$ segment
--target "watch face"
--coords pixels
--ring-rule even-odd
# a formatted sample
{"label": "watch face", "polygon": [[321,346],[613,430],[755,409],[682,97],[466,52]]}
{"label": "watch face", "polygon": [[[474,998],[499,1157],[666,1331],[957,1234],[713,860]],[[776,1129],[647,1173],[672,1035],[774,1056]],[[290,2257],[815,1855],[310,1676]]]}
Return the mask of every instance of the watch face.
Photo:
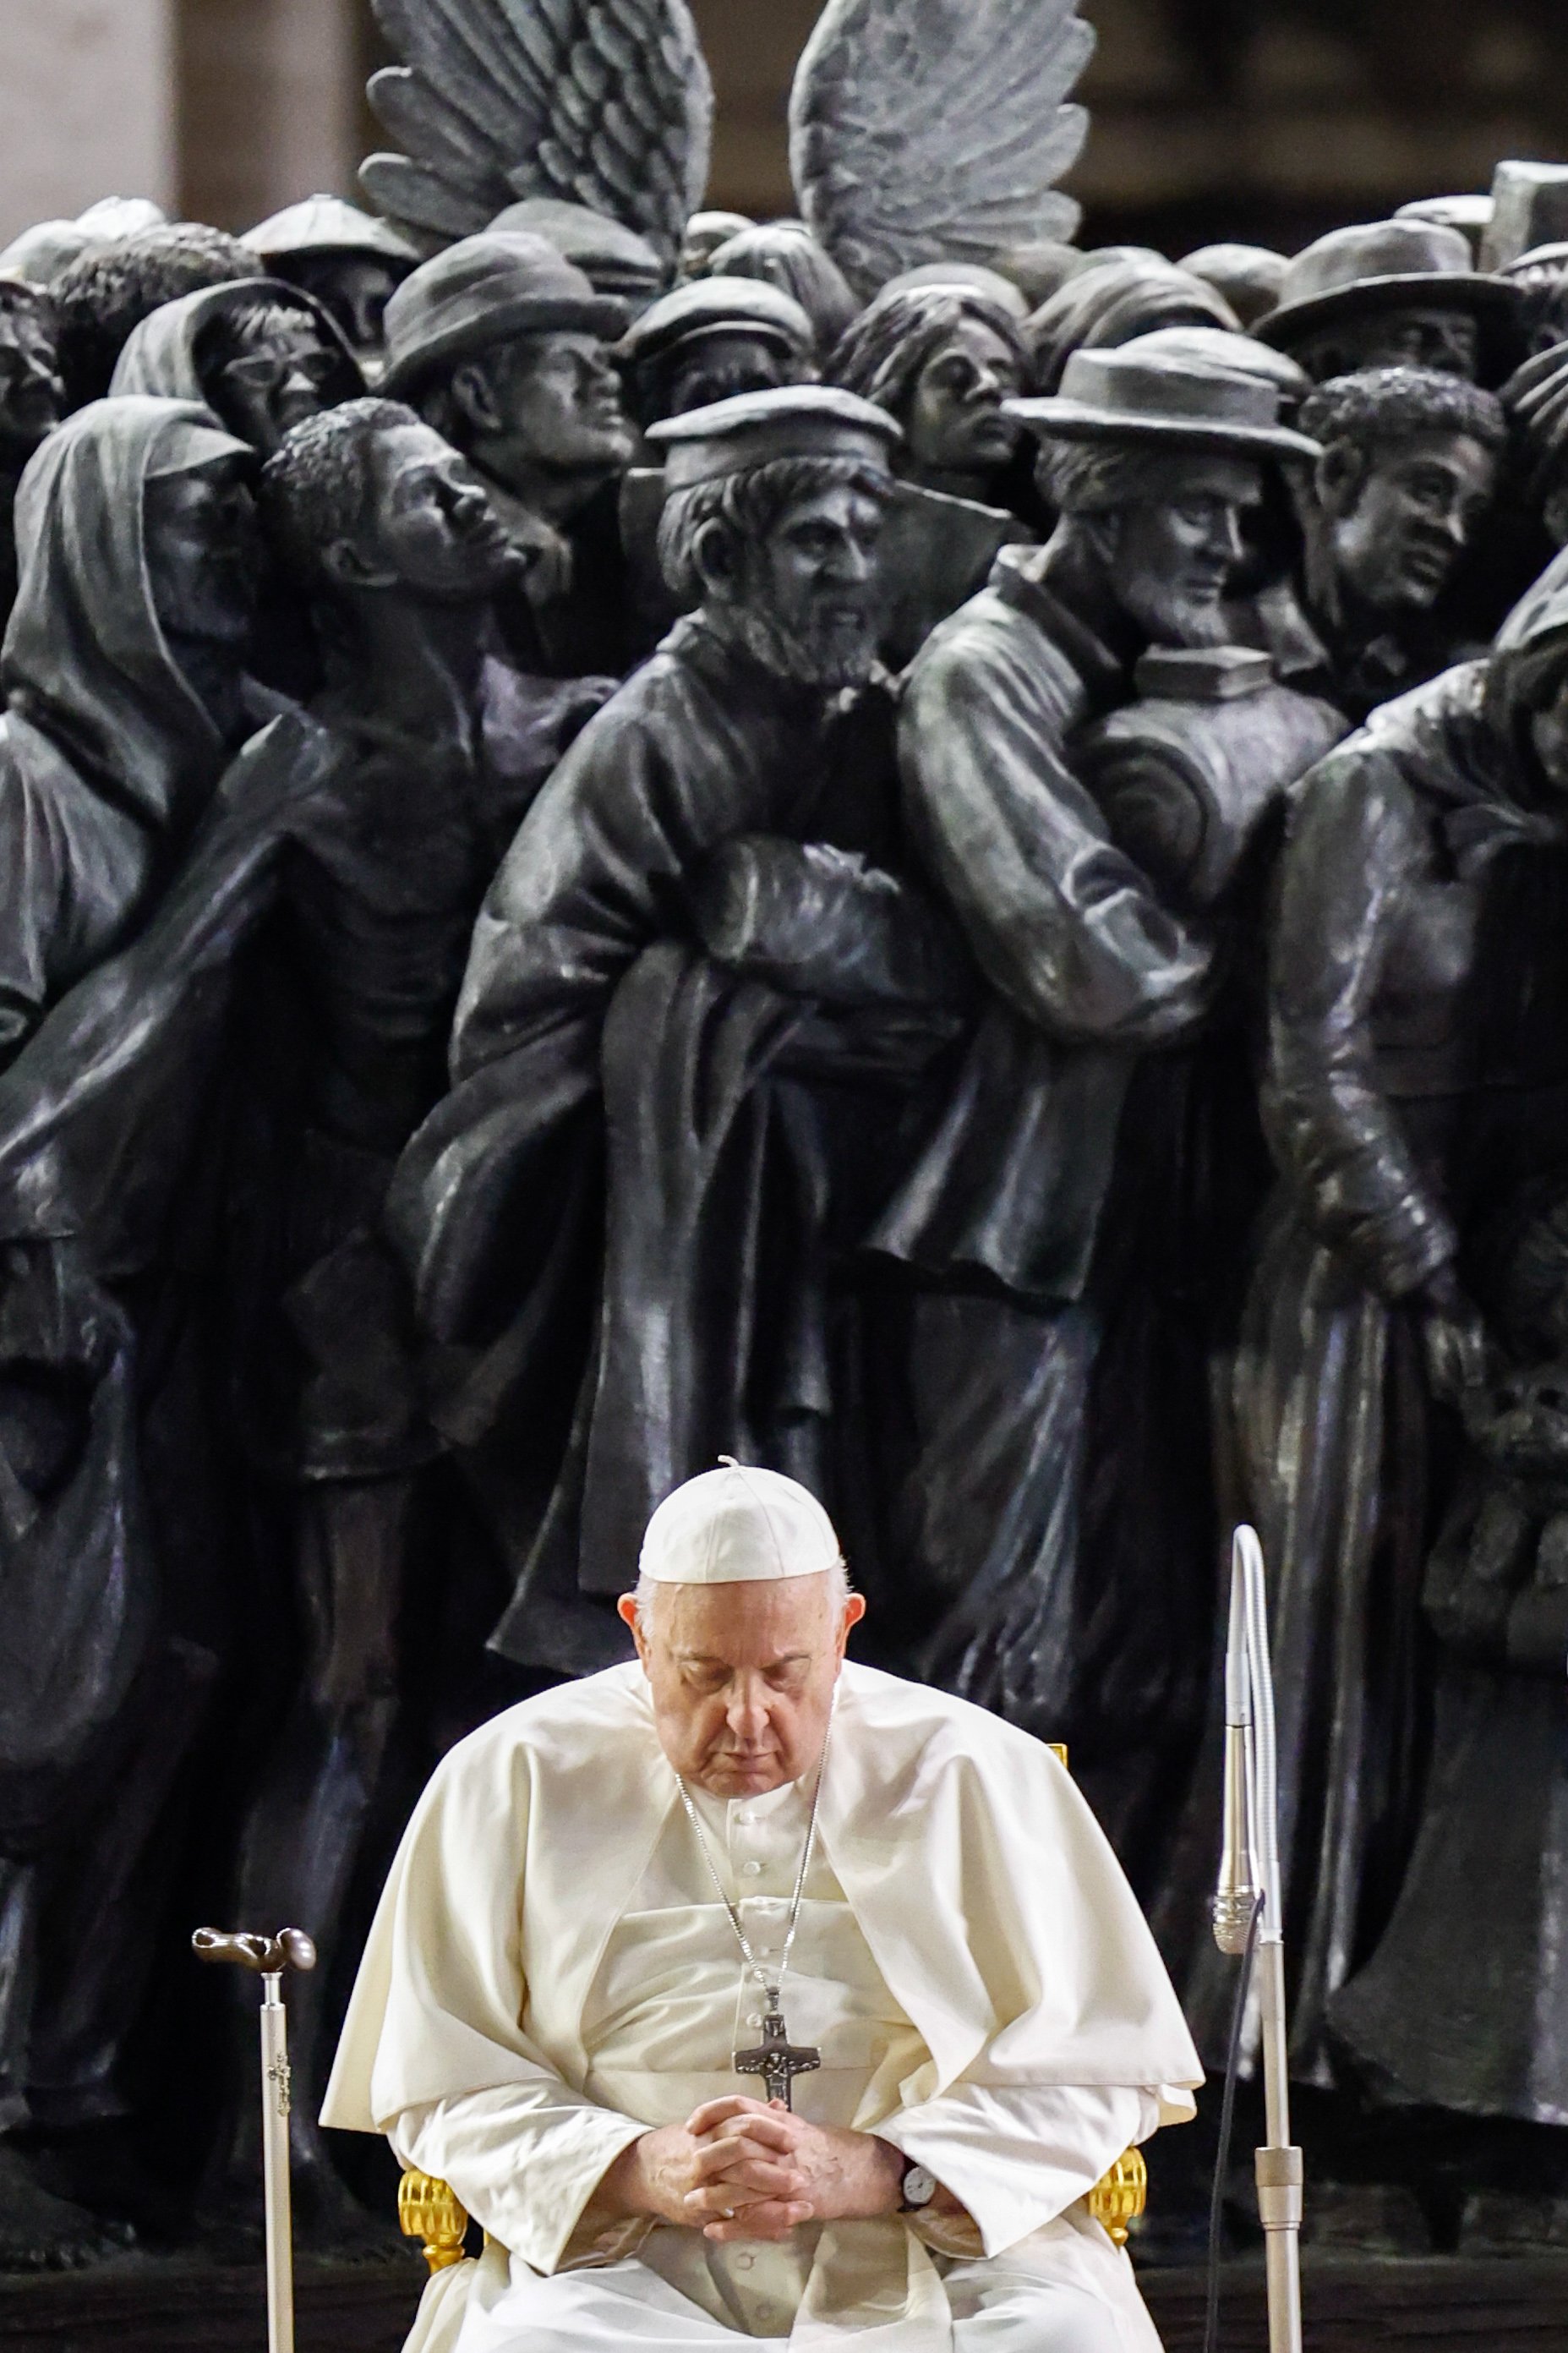
{"label": "watch face", "polygon": [[929,2205],[937,2195],[938,2184],[933,2174],[926,2167],[917,2164],[910,2167],[904,2176],[903,2188],[903,2203],[906,2210],[919,2209]]}

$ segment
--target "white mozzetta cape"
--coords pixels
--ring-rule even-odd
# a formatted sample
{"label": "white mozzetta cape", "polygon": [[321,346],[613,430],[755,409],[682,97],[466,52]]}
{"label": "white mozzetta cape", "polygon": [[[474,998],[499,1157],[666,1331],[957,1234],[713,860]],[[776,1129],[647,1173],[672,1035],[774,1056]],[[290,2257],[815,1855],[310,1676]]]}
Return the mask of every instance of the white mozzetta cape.
{"label": "white mozzetta cape", "polygon": [[[958,1699],[849,1664],[840,1679],[817,1835],[887,1983],[931,2054],[899,2091],[906,2113],[960,2083],[982,2088],[1160,2086],[1163,2123],[1188,2119],[1202,2071],[1174,1995],[1140,1910],[1094,1818],[1053,1754],[1026,1735]],[[645,1675],[634,1663],[553,1691],[500,1715],[457,1747],[437,1771],[405,1835],[371,1934],[321,2116],[331,2127],[383,2132],[405,2112],[502,2087],[542,2089],[542,2071],[580,2096],[589,2071],[582,2019],[607,1940],[644,1873],[679,1792],[658,1743]],[[542,2271],[554,2268],[575,2212],[545,2216],[513,2251]],[[605,2166],[636,2131],[621,2125],[605,2143]],[[1023,2197],[1016,2227],[1035,2227]]]}

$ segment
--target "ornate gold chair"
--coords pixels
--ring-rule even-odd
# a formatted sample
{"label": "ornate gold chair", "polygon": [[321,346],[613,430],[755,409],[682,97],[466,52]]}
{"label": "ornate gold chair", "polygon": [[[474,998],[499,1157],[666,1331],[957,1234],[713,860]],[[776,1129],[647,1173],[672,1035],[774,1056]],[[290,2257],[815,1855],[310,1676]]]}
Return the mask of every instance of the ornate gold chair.
{"label": "ornate gold chair", "polygon": [[[412,2168],[403,2175],[398,2196],[399,2223],[405,2236],[420,2241],[430,2274],[437,2274],[464,2261],[469,2217],[448,2184]],[[1127,2244],[1131,2223],[1146,2211],[1148,2183],[1147,2168],[1140,2149],[1130,2148],[1089,2194],[1089,2211],[1119,2247]]]}
{"label": "ornate gold chair", "polygon": [[[469,2217],[448,2184],[412,2168],[404,2173],[398,2195],[398,2218],[404,2236],[421,2241],[428,2269],[433,2275],[463,2261]],[[1148,2171],[1140,2148],[1131,2147],[1089,2194],[1089,2210],[1118,2247],[1126,2246],[1132,2223],[1147,2210]],[[1066,1746],[1052,1743],[1052,1747],[1065,1767],[1069,1761]]]}

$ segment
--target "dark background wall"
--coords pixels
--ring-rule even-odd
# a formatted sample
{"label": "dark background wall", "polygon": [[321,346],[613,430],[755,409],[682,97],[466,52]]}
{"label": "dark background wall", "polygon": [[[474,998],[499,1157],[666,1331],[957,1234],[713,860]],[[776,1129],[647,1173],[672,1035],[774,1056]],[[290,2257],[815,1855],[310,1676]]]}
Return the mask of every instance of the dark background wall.
{"label": "dark background wall", "polygon": [[[1377,216],[1409,196],[1486,186],[1500,154],[1568,154],[1568,6],[1563,0],[1085,0],[1100,45],[1081,92],[1095,115],[1090,142],[1071,185],[1089,210],[1088,242],[1138,238],[1179,250],[1209,237],[1242,235],[1290,246],[1342,220]],[[784,117],[789,74],[818,11],[812,0],[695,0],[721,98],[714,197],[747,209],[787,206]]]}
{"label": "dark background wall", "polygon": [[[1088,240],[1145,239],[1177,251],[1209,237],[1240,234],[1290,247],[1334,222],[1378,216],[1408,196],[1486,186],[1500,155],[1568,156],[1568,0],[1084,0],[1100,45],[1082,90],[1096,120],[1073,185],[1089,210]],[[350,189],[357,156],[382,141],[362,103],[363,75],[380,56],[369,0],[174,0],[179,73],[179,172],[187,206],[237,227],[299,188],[300,174]],[[693,0],[721,95],[712,200],[763,214],[792,208],[785,163],[784,109],[792,69],[818,11],[818,0]]]}

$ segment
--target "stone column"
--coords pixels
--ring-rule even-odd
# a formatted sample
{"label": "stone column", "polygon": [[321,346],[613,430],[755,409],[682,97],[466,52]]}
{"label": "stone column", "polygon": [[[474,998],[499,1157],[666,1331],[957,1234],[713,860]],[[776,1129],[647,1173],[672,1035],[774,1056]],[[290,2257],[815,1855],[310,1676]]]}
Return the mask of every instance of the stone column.
{"label": "stone column", "polygon": [[102,195],[148,195],[166,205],[174,200],[176,178],[174,87],[174,0],[18,0],[0,10],[5,36],[4,69],[0,72],[0,243],[37,220],[75,215]]}

